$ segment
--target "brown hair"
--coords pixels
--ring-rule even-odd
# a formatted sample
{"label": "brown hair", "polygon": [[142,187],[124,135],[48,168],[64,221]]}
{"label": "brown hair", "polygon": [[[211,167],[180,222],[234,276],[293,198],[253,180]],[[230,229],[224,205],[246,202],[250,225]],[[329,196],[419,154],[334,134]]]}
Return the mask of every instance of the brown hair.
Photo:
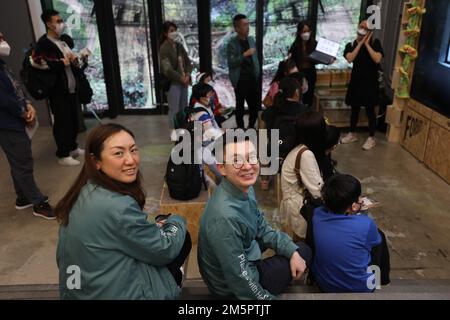
{"label": "brown hair", "polygon": [[117,193],[130,196],[135,199],[142,209],[145,202],[145,193],[141,185],[142,179],[140,172],[139,172],[135,181],[129,184],[120,182],[111,178],[101,171],[96,169],[96,161],[100,160],[102,151],[104,147],[104,143],[109,137],[122,131],[128,132],[134,139],[134,135],[131,131],[120,125],[111,123],[98,126],[91,131],[86,141],[85,154],[85,162],[81,171],[74,183],[62,199],[57,204],[54,211],[59,222],[63,225],[67,226],[69,222],[69,218],[70,212],[78,198],[82,189],[89,181],[96,185]]}
{"label": "brown hair", "polygon": [[174,27],[177,31],[178,29],[178,28],[176,24],[170,21],[167,21],[163,23],[162,28],[162,32],[159,39],[159,46],[161,46],[167,39],[167,35],[166,35],[171,27]]}

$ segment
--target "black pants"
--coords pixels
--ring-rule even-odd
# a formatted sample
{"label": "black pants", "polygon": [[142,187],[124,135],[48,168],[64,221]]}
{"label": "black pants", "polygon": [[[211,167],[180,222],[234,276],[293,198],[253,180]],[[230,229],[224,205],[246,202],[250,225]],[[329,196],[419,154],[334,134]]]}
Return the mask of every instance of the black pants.
{"label": "black pants", "polygon": [[247,102],[249,110],[249,128],[254,128],[256,121],[258,117],[258,112],[260,108],[260,101],[261,101],[256,79],[240,79],[235,89],[236,103],[236,109],[235,114],[237,126],[239,128],[244,128],[244,109],[245,101]]}
{"label": "black pants", "polygon": [[76,141],[77,139],[79,119],[78,118],[78,111],[79,105],[76,94],[70,94],[66,95],[52,95],[49,99],[51,110],[54,116],[53,134],[57,147],[56,156],[59,158],[68,157],[71,151],[75,150],[78,146]]}
{"label": "black pants", "polygon": [[10,166],[15,191],[18,199],[26,200],[33,204],[38,204],[45,200],[46,198],[39,190],[35,182],[33,174],[33,162],[31,146],[31,142],[25,132],[14,131],[10,130],[0,130],[0,145],[5,153]]}
{"label": "black pants", "polygon": [[179,286],[181,285],[183,276],[181,271],[180,269],[183,265],[191,250],[192,246],[191,238],[189,232],[186,232],[184,243],[180,252],[178,255],[167,267],[178,285]]}
{"label": "black pants", "polygon": [[[375,106],[370,106],[370,105],[365,107],[367,116],[369,121],[369,128],[370,136],[374,138],[376,131],[376,121]],[[351,126],[350,130],[351,132],[355,132],[359,117],[360,110],[361,106],[351,106]]]}
{"label": "black pants", "polygon": [[[274,295],[278,295],[285,291],[285,290],[291,282],[292,278],[290,266],[290,259],[279,255],[274,256],[263,260],[258,263],[257,266],[259,274],[259,281],[262,287]],[[303,242],[296,243],[299,248],[297,250],[300,255],[305,261],[308,268],[312,265],[312,253],[310,248]]]}
{"label": "black pants", "polygon": [[385,235],[379,228],[378,231],[383,241],[377,246],[373,248],[371,252],[371,261],[370,265],[375,265],[379,266],[381,273],[381,285],[386,285],[390,283],[390,257],[386,239]]}
{"label": "black pants", "polygon": [[309,69],[304,69],[300,70],[304,73],[306,79],[308,82],[308,91],[304,94],[302,98],[302,102],[306,105],[311,106],[313,106],[314,96],[317,78],[317,72],[315,68],[307,68]]}

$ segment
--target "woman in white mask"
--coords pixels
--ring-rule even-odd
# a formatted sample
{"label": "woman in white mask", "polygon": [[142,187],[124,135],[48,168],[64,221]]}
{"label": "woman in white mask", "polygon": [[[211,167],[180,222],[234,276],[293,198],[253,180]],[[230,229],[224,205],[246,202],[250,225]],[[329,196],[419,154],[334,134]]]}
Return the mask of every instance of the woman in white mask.
{"label": "woman in white mask", "polygon": [[369,122],[369,137],[361,148],[367,151],[375,147],[376,143],[375,141],[376,123],[375,106],[378,105],[378,75],[379,65],[384,54],[380,41],[372,38],[372,32],[368,25],[367,21],[363,20],[358,27],[356,39],[352,43],[348,43],[344,51],[344,56],[349,63],[353,63],[351,78],[348,88],[346,99],[346,104],[351,106],[352,110],[351,117],[351,125],[350,132],[340,141],[343,143],[349,143],[356,142],[358,139],[355,134],[357,124],[359,117],[359,113],[361,106],[365,107]]}
{"label": "woman in white mask", "polygon": [[176,137],[173,120],[177,112],[188,106],[188,87],[191,83],[192,64],[184,47],[180,43],[176,42],[178,36],[177,27],[173,22],[166,21],[163,25],[163,32],[160,39],[160,66],[162,75],[161,80],[162,91],[166,91],[169,110],[168,113],[168,124],[171,131],[170,137],[172,141],[176,141]]}
{"label": "woman in white mask", "polygon": [[317,63],[309,58],[310,54],[314,51],[317,45],[317,41],[313,38],[310,23],[306,21],[300,21],[297,26],[297,36],[289,51],[290,56],[295,62],[299,71],[304,74],[308,84],[308,91],[304,93],[302,101],[305,105],[312,106],[313,102],[317,75],[315,65]]}

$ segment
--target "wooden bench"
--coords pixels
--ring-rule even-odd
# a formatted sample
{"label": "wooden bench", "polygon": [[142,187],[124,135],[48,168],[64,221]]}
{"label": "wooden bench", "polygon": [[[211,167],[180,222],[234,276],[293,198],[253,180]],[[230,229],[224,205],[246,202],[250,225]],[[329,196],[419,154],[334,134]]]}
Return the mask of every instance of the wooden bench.
{"label": "wooden bench", "polygon": [[187,201],[183,201],[172,199],[169,194],[168,188],[166,183],[164,183],[160,201],[160,214],[174,214],[182,216],[186,219],[187,224],[187,228],[191,236],[192,244],[197,244],[200,221],[202,215],[207,201],[209,197],[210,193],[209,189],[205,190],[202,186],[202,190],[197,198]]}

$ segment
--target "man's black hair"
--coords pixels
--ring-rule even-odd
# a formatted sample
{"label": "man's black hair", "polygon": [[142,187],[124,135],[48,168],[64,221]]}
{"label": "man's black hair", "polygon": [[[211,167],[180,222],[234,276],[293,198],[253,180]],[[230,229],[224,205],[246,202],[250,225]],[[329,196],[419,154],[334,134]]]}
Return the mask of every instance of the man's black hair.
{"label": "man's black hair", "polygon": [[47,29],[47,22],[51,22],[52,21],[52,17],[61,14],[57,11],[52,9],[51,9],[44,11],[41,15],[41,19],[46,27]]}
{"label": "man's black hair", "polygon": [[233,26],[236,28],[240,20],[247,19],[247,16],[243,14],[238,14],[234,16],[233,21]]}
{"label": "man's black hair", "polygon": [[206,97],[209,92],[214,91],[213,87],[207,84],[203,83],[199,83],[195,85],[194,85],[192,89],[192,97],[199,102],[202,97]]}
{"label": "man's black hair", "polygon": [[353,203],[356,203],[361,195],[361,185],[358,179],[350,175],[341,174],[337,174],[328,179],[323,187],[322,192],[322,197],[326,207],[331,211],[337,214],[345,214],[347,210],[351,207]]}

